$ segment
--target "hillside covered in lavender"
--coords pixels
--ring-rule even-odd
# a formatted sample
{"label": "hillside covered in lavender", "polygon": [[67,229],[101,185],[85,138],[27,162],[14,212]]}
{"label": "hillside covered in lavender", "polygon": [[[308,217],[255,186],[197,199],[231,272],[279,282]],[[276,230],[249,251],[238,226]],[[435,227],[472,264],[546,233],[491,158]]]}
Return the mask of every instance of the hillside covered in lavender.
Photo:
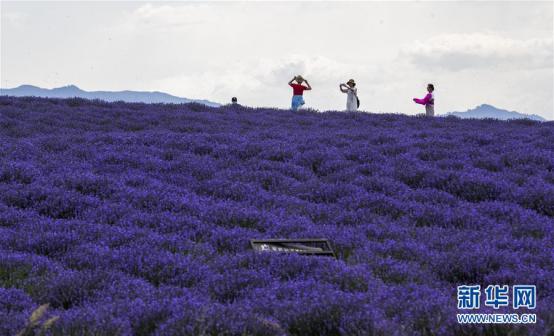
{"label": "hillside covered in lavender", "polygon": [[[475,120],[415,117],[401,115],[256,109],[237,106],[212,107],[196,104],[171,105],[90,101],[82,99],[56,99],[0,97],[0,335],[14,335],[25,327],[32,312],[41,304],[50,303],[45,319],[58,316],[46,334],[69,335],[553,335],[554,329],[554,122]],[[537,313],[537,325],[462,325],[457,323],[456,285],[537,285],[537,309],[517,311]],[[250,238],[328,238],[338,258],[254,252],[249,245]],[[497,310],[482,307],[479,312],[515,312],[509,307]]]}

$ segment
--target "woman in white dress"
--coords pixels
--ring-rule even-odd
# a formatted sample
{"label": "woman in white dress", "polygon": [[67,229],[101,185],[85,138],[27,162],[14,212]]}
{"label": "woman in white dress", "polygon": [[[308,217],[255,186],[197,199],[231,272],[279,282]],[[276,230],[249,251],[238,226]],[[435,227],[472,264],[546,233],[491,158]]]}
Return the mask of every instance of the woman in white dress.
{"label": "woman in white dress", "polygon": [[351,79],[345,84],[341,84],[340,83],[339,88],[342,92],[347,94],[346,110],[349,111],[357,111],[358,107],[357,88],[355,87],[356,85],[355,80]]}

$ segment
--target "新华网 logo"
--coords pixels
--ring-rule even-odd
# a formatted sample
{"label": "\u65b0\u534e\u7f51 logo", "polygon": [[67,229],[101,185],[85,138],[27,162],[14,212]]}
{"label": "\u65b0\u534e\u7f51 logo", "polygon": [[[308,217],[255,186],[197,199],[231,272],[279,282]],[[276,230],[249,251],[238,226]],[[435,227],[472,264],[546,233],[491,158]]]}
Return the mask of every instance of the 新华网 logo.
{"label": "\u65b0\u534e\u7f51 logo", "polygon": [[[463,310],[476,310],[481,308],[481,295],[483,291],[484,296],[483,305],[495,309],[510,306],[510,293],[511,295],[511,307],[515,310],[522,308],[531,309],[535,309],[537,305],[536,285],[513,285],[511,293],[508,285],[489,285],[481,292],[481,285],[463,285],[457,287],[457,308]],[[532,314],[524,313],[520,314],[516,313],[475,313],[457,314],[458,323],[464,324],[479,323],[479,324],[486,323],[517,324],[536,323],[536,314]]]}

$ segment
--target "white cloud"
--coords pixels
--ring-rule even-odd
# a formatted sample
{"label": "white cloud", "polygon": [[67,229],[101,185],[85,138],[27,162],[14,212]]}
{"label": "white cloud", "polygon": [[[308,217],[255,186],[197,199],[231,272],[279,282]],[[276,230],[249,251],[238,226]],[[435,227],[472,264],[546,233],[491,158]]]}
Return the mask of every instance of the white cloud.
{"label": "white cloud", "polygon": [[334,79],[338,74],[342,75],[350,71],[351,66],[330,58],[322,56],[312,56],[297,54],[293,54],[288,56],[276,59],[262,59],[256,66],[255,72],[257,77],[261,78],[261,81],[267,84],[272,84],[281,83],[285,80],[292,78],[292,75],[299,74],[307,78],[312,78],[316,77],[320,80],[325,80]]}
{"label": "white cloud", "polygon": [[4,11],[0,11],[1,21],[2,25],[8,28],[21,28],[25,26],[25,22],[28,16],[23,13],[13,11],[9,12]]}
{"label": "white cloud", "polygon": [[[161,78],[156,81],[155,86],[175,93],[195,97],[209,97],[224,102],[230,97],[236,95],[241,96],[248,100],[250,104],[269,106],[273,105],[285,107],[288,103],[288,96],[290,89],[286,84],[294,75],[301,74],[321,93],[326,92],[321,89],[328,85],[338,87],[339,81],[346,81],[347,77],[351,75],[353,67],[329,58],[321,56],[311,56],[300,54],[292,54],[278,58],[248,59],[232,62],[222,67],[216,68],[200,73],[182,73],[171,77]],[[175,88],[179,88],[179,92],[175,92]]]}
{"label": "white cloud", "polygon": [[407,56],[410,61],[416,65],[428,68],[441,68],[454,71],[476,68],[495,68],[500,67],[522,69],[553,68],[553,38],[535,38],[524,40],[513,39],[490,33],[474,33],[472,34],[442,34],[422,41],[418,40],[401,51],[401,56]]}
{"label": "white cloud", "polygon": [[124,18],[122,26],[128,30],[144,30],[152,32],[164,32],[181,31],[186,29],[193,25],[205,24],[211,22],[216,22],[220,17],[216,12],[213,5],[194,2],[190,3],[183,3],[179,5],[153,5],[149,3],[141,6],[136,9]]}

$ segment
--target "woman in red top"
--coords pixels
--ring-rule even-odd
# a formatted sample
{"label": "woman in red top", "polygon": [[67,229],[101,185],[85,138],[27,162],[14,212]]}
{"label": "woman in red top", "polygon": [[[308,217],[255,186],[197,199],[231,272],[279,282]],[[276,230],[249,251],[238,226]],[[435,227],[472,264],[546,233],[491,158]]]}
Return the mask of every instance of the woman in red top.
{"label": "woman in red top", "polygon": [[[303,99],[303,91],[312,89],[310,85],[307,80],[303,79],[302,76],[298,75],[293,78],[288,84],[293,88],[293,94],[291,106],[292,110],[297,111],[300,107],[300,106],[305,104],[305,103]],[[303,82],[305,82],[306,86],[302,85]],[[297,85],[292,82],[297,81]]]}

